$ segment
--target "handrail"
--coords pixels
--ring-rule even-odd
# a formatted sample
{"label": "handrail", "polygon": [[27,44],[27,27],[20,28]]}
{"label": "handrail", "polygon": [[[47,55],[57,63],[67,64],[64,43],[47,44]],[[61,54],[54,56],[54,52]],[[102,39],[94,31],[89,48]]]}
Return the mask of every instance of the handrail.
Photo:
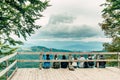
{"label": "handrail", "polygon": [[0,77],[1,77],[13,67],[17,62],[18,61],[14,61],[12,64],[0,72]]}
{"label": "handrail", "polygon": [[17,52],[13,54],[11,54],[2,58],[0,58],[0,63],[1,63],[17,55]]}
{"label": "handrail", "polygon": [[[22,60],[18,60],[18,62],[93,62],[94,61],[95,62],[96,61],[96,62],[102,62],[102,61],[106,61],[106,62],[117,62],[118,60],[117,59],[104,59],[104,60],[101,59],[101,60],[71,60],[71,61],[70,60],[24,60],[23,58]],[[120,60],[119,61],[120,61]]]}
{"label": "handrail", "polygon": [[10,76],[9,76],[7,80],[10,80],[13,76],[17,70],[19,68],[16,68]]}
{"label": "handrail", "polygon": [[63,55],[72,54],[82,54],[80,55],[89,54],[104,54],[102,55],[109,54],[119,54],[116,52],[19,52],[19,54],[45,54],[43,53],[48,54],[56,54],[61,55],[65,54]]}
{"label": "handrail", "polygon": [[[42,52],[44,51],[40,52],[20,52],[17,54],[28,54],[33,55],[35,54],[39,55],[39,60],[27,60],[21,59],[23,60],[19,59],[18,62],[38,62],[41,64],[39,66],[41,70],[42,66],[41,68],[42,64],[40,63],[45,62],[69,62],[69,66],[70,66],[70,62],[94,62],[92,61],[96,62],[98,68],[99,66],[99,62],[105,61],[106,62],[117,62],[118,63],[118,67],[120,67],[119,65],[120,59],[119,60],[120,53],[118,52],[51,52],[53,51],[47,52]],[[55,59],[48,60],[44,60],[43,61],[42,56],[45,54],[57,55],[55,54],[60,55],[67,55],[70,57],[66,60],[53,60]],[[71,57],[72,55],[70,54],[75,54],[79,55],[77,54],[82,55],[88,55],[89,54],[96,55],[96,59],[92,60],[72,60]],[[99,55],[116,55],[119,57],[115,59],[99,59]]]}
{"label": "handrail", "polygon": [[17,52],[14,53],[9,55],[8,55],[4,57],[0,58],[0,64],[5,61],[6,63],[6,68],[0,72],[0,77],[1,77],[6,74],[6,79],[10,78],[8,76],[8,72],[17,62],[17,60],[16,60],[11,64],[9,65],[8,63],[10,58],[12,58],[17,55]]}
{"label": "handrail", "polygon": [[[109,54],[110,55],[114,54],[116,55],[119,56],[120,54],[118,52],[19,52],[18,54],[32,54],[33,56],[34,54],[39,54],[40,56],[42,56],[43,54],[52,54],[53,55],[57,54],[57,55],[66,55],[66,54],[70,56],[70,54],[80,54],[80,55],[86,55],[86,54],[95,54],[95,55],[99,55],[102,54],[103,55]],[[53,60],[52,58],[51,60],[41,60],[41,59],[40,60],[25,60],[23,59],[22,60],[20,59],[20,60],[18,60],[18,62],[70,62],[71,61],[71,62],[81,62],[82,61],[82,62],[91,62],[91,61],[95,61],[96,62],[106,61],[106,62],[119,62],[120,60],[117,59],[104,59],[103,60],[101,59],[99,60],[99,59],[94,59],[94,60]],[[42,55],[41,55],[42,54]],[[42,57],[41,57],[42,58]]]}
{"label": "handrail", "polygon": [[[0,73],[0,77],[1,77],[5,74],[18,62],[38,62],[41,64],[39,66],[41,69],[42,64],[40,63],[44,62],[70,62],[68,63],[73,62],[93,62],[93,61],[97,63],[98,62],[106,61],[107,62],[118,62],[118,65],[120,61],[119,56],[120,56],[119,52],[21,52],[17,53],[16,51],[16,53],[6,56],[2,58],[0,58],[0,63],[4,62],[4,61],[8,62],[9,59],[17,55],[18,54],[34,54],[32,55],[37,54],[39,55],[39,60],[26,60],[22,59],[16,60],[10,65],[8,67],[8,63],[7,66],[4,70],[3,69]],[[100,59],[96,57],[96,59],[92,60],[72,60],[71,57],[72,55],[70,54],[88,55],[89,54],[96,55],[97,55],[97,56],[101,54],[104,55],[108,54],[111,55],[116,55],[119,57],[115,59]],[[67,55],[70,57],[66,60],[53,60],[55,59],[49,60],[43,60],[42,57],[44,54],[48,54],[57,55],[55,54],[60,55]],[[9,75],[11,76],[6,78],[9,79],[12,77],[17,70],[17,68],[16,68],[13,73],[12,75]],[[120,67],[119,64],[118,67]]]}

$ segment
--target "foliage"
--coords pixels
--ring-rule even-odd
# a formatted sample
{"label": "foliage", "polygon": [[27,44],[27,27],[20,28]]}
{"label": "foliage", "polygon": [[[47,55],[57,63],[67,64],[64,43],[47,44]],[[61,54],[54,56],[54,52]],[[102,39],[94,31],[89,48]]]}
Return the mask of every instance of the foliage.
{"label": "foliage", "polygon": [[13,35],[13,34],[19,37],[23,37],[26,41],[26,38],[29,34],[29,36],[35,32],[35,29],[37,29],[41,27],[41,26],[35,24],[35,21],[41,17],[42,17],[41,11],[42,13],[49,5],[48,6],[48,1],[43,1],[45,2],[38,0],[0,0],[0,43],[4,43],[2,44],[9,43],[11,45],[21,44],[23,42],[19,41],[18,41],[14,39],[12,39],[14,38],[10,36]]}
{"label": "foliage", "polygon": [[17,50],[17,48],[13,48],[8,45],[7,45],[0,43],[0,57],[1,55],[4,56],[10,54],[11,54]]}
{"label": "foliage", "polygon": [[104,19],[102,23],[100,23],[100,25],[102,29],[107,37],[112,38],[112,42],[110,43],[105,43],[104,46],[107,51],[113,51],[111,52],[118,51],[119,53],[120,49],[120,0],[106,0],[106,3],[105,3],[101,5],[105,7],[104,8],[102,12],[102,15]]}

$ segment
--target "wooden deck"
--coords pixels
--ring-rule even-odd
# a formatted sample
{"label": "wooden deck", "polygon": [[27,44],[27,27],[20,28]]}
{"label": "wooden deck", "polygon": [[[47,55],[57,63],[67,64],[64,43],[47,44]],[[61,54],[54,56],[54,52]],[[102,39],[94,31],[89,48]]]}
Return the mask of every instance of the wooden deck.
{"label": "wooden deck", "polygon": [[93,68],[89,69],[91,68],[85,69],[87,68],[83,69],[84,68],[80,69],[75,69],[75,71],[71,71],[67,69],[44,69],[40,70],[37,68],[19,68],[15,74],[11,79],[12,80],[120,80],[120,69],[114,67],[111,67],[107,68],[102,68],[104,69],[98,68]]}

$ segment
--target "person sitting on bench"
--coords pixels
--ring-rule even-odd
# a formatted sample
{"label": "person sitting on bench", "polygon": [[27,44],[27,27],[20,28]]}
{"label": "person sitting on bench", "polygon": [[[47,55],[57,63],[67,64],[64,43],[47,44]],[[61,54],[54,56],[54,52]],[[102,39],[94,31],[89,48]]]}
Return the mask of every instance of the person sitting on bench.
{"label": "person sitting on bench", "polygon": [[[60,68],[60,62],[54,62],[53,64],[53,68],[57,69]],[[58,56],[56,54],[54,57],[54,60],[58,60]]]}
{"label": "person sitting on bench", "polygon": [[[50,62],[44,62],[43,64],[43,68],[50,68]],[[46,60],[50,60],[50,55],[48,54],[46,55],[45,55],[42,57]]]}
{"label": "person sitting on bench", "polygon": [[[105,68],[106,66],[106,62],[105,61],[101,61],[100,63],[99,61],[99,68]],[[103,59],[105,59],[103,55],[100,55],[99,59],[105,60]]]}
{"label": "person sitting on bench", "polygon": [[[92,61],[88,61],[87,63],[89,68],[93,68],[94,66],[94,62]],[[92,55],[88,55],[87,61],[88,60],[93,60]]]}
{"label": "person sitting on bench", "polygon": [[[61,62],[61,68],[67,68],[68,66],[68,62]],[[62,58],[62,60],[66,60],[67,59],[65,55],[63,55]]]}

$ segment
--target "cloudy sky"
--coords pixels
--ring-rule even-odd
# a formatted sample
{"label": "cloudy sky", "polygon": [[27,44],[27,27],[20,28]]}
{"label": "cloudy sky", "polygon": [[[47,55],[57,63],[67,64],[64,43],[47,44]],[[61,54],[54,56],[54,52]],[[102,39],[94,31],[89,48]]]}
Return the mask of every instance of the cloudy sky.
{"label": "cloudy sky", "polygon": [[30,37],[29,36],[27,41],[25,41],[25,45],[36,46],[43,46],[55,48],[62,49],[77,50],[86,51],[101,50],[103,49],[102,44],[104,42],[110,42],[110,39],[106,38],[105,37],[103,32],[98,24],[98,23],[102,22],[101,12],[103,8],[99,6],[106,0],[50,0],[50,3],[48,4],[52,5],[43,12],[44,17],[39,20],[36,21],[36,24],[41,25],[43,27],[38,30],[36,30],[36,33]]}

